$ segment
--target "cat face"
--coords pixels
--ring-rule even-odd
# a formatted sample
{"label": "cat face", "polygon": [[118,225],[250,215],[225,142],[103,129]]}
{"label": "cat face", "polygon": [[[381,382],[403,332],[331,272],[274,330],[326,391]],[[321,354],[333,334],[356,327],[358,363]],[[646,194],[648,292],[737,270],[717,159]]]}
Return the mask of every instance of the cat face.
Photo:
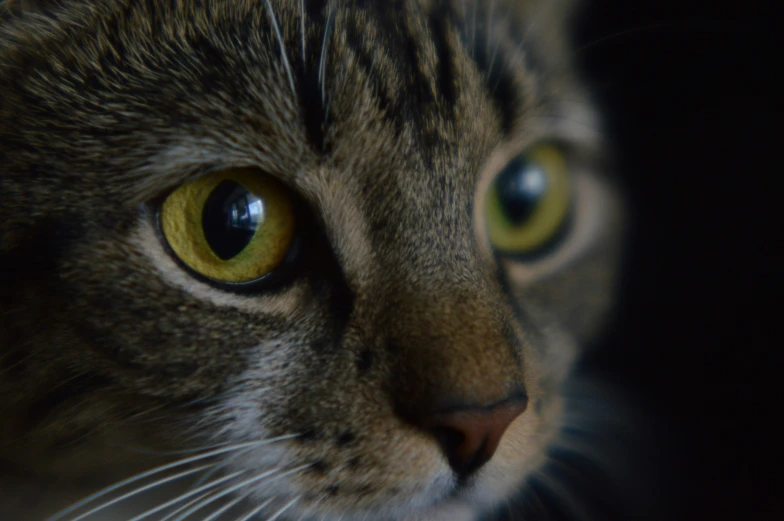
{"label": "cat face", "polygon": [[569,72],[559,13],[534,3],[358,2],[354,3],[241,1],[212,3],[82,2],[34,15],[8,2],[0,44],[0,172],[3,287],[0,388],[10,423],[0,428],[4,439],[24,440],[1,448],[3,458],[29,470],[62,477],[106,475],[152,464],[127,447],[155,450],[201,449],[210,454],[193,465],[217,465],[221,499],[241,498],[258,513],[332,518],[455,519],[503,502],[543,460],[563,406],[558,392],[581,341],[591,335],[607,306],[619,234],[617,200],[596,171],[595,123]]}

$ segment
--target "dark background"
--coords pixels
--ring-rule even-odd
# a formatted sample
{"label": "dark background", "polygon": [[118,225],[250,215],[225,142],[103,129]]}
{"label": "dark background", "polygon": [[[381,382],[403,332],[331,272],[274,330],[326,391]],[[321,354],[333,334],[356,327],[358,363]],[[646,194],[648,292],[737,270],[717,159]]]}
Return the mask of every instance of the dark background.
{"label": "dark background", "polygon": [[589,363],[614,375],[631,395],[639,397],[659,423],[653,439],[661,435],[672,461],[659,490],[650,491],[655,500],[667,504],[665,519],[702,520],[784,520],[784,470],[781,466],[782,367],[784,346],[770,326],[777,322],[765,315],[783,312],[779,291],[773,254],[782,234],[778,213],[783,206],[772,182],[784,172],[779,158],[782,112],[774,98],[784,92],[773,81],[784,65],[782,46],[774,41],[773,12],[766,13],[753,2],[713,2],[613,0],[588,0],[578,32],[579,61],[596,98],[608,117],[608,131],[617,151],[617,168],[629,198],[634,225],[621,292],[618,319],[604,346]]}

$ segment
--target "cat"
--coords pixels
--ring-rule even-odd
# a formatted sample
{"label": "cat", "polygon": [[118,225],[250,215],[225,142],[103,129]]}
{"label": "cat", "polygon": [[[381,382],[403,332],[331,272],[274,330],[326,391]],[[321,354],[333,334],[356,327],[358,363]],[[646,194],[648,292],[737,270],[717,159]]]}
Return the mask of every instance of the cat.
{"label": "cat", "polygon": [[[543,467],[565,421],[565,394],[575,361],[609,315],[624,231],[624,206],[604,168],[605,152],[598,118],[576,73],[567,31],[573,3],[541,0],[334,0],[62,0],[0,1],[0,411],[0,511],[4,520],[94,520],[167,519],[474,520],[501,512]],[[91,498],[91,493],[114,482],[121,485]]]}

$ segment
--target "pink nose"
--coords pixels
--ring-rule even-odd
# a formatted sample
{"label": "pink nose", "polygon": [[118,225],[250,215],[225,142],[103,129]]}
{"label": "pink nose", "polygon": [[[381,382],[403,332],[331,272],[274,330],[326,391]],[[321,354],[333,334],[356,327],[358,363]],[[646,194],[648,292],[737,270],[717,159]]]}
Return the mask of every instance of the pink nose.
{"label": "pink nose", "polygon": [[421,418],[419,422],[420,426],[435,436],[446,456],[451,467],[462,479],[473,473],[490,460],[497,449],[501,439],[508,426],[526,409],[528,399],[523,396],[511,398],[490,407],[464,407],[433,413],[427,417]]}

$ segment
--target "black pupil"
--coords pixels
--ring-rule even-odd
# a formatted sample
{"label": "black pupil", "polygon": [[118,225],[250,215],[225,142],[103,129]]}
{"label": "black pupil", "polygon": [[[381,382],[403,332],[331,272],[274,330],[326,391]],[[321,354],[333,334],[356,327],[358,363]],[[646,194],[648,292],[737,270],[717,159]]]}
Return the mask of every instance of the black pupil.
{"label": "black pupil", "polygon": [[519,157],[510,162],[506,167],[497,177],[495,183],[501,209],[505,217],[514,225],[520,225],[526,222],[534,213],[539,203],[548,189],[546,174],[539,165]]}
{"label": "black pupil", "polygon": [[264,218],[265,206],[263,200],[250,192],[237,182],[227,180],[221,182],[209,195],[204,205],[202,216],[202,226],[207,242],[217,256],[224,260],[228,260],[239,254],[248,244]]}

